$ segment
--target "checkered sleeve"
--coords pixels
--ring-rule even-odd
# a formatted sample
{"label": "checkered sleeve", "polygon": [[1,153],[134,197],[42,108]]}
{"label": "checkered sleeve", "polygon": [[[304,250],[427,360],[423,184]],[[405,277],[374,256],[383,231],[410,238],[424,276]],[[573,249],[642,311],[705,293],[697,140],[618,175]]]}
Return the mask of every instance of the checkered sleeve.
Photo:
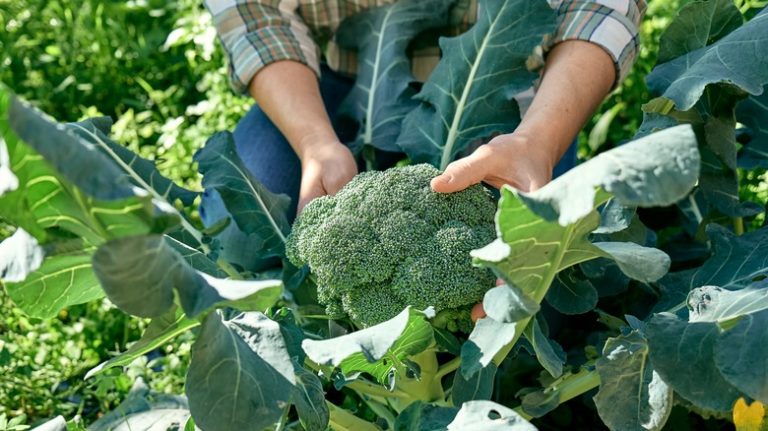
{"label": "checkered sleeve", "polygon": [[556,3],[559,26],[554,38],[548,46],[552,47],[558,42],[568,40],[582,40],[594,43],[602,47],[613,59],[616,70],[616,85],[622,81],[629,72],[637,57],[639,45],[638,29],[647,6],[646,0],[597,0],[593,1],[577,0],[564,0]]}
{"label": "checkered sleeve", "polygon": [[298,2],[294,0],[203,0],[212,16],[219,37],[229,58],[230,77],[233,88],[240,93],[246,93],[251,79],[265,66],[278,60],[291,60],[303,63],[311,68],[320,76],[318,47],[310,35],[310,31],[297,12]]}

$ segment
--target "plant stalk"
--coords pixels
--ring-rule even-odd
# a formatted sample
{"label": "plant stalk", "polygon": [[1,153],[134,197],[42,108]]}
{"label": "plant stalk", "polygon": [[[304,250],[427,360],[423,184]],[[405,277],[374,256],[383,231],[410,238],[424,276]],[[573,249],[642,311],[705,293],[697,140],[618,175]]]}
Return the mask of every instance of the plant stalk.
{"label": "plant stalk", "polygon": [[336,431],[382,431],[380,427],[370,422],[366,421],[335,405],[327,401],[326,401],[330,414],[329,426],[331,430]]}

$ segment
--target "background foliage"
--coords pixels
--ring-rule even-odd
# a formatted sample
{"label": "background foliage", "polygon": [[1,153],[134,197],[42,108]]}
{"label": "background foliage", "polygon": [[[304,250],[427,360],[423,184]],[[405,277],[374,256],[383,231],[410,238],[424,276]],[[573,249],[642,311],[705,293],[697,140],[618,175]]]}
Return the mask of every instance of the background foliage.
{"label": "background foliage", "polygon": [[[146,157],[160,161],[159,170],[175,181],[199,190],[199,180],[190,161],[193,153],[217,130],[231,130],[250,105],[248,99],[234,94],[227,85],[225,62],[207,13],[198,0],[163,1],[159,0],[114,1],[104,0],[0,0],[0,81],[62,122],[103,114],[116,119],[112,137]],[[145,379],[155,391],[181,393],[191,340],[182,338],[151,356],[134,363],[126,373],[108,373],[83,382],[84,372],[124,348],[139,336],[147,323],[118,312],[107,301],[73,307],[49,322],[30,319],[12,305],[4,291],[0,292],[0,417],[17,418],[7,429],[19,429],[59,414],[69,417],[79,415],[86,424],[118,405],[138,377]],[[581,136],[581,158],[611,148],[636,132],[642,120],[641,104],[651,98],[643,80],[655,64],[659,37],[676,12],[687,0],[652,0],[641,30],[643,43],[637,66],[621,87],[616,90],[590,122]],[[742,198],[765,203],[768,196],[764,170],[743,176]],[[741,0],[736,4],[744,10],[764,5],[755,1]],[[0,239],[11,232],[0,227]]]}

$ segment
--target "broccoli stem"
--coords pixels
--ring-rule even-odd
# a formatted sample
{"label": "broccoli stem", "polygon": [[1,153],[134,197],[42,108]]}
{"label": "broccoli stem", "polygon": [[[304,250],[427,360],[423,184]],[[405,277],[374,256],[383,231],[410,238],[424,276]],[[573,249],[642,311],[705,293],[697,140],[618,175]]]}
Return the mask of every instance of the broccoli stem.
{"label": "broccoli stem", "polygon": [[330,417],[329,426],[331,430],[336,431],[381,431],[381,428],[370,422],[366,421],[339,407],[331,403],[326,401],[326,405],[328,406],[330,413]]}
{"label": "broccoli stem", "polygon": [[441,378],[438,374],[439,367],[436,355],[434,350],[430,349],[409,358],[420,366],[420,375],[418,379],[399,375],[395,385],[396,389],[409,395],[410,399],[398,399],[390,400],[390,405],[399,412],[403,410],[414,401],[422,401],[430,403],[443,404],[445,401],[445,393],[442,386]]}
{"label": "broccoli stem", "polygon": [[[600,385],[600,377],[592,362],[592,366],[584,366],[576,373],[567,375],[560,378],[543,390],[546,392],[556,392],[558,397],[558,405],[562,404],[597,387]],[[521,405],[513,409],[527,420],[532,419],[532,416],[525,412]]]}
{"label": "broccoli stem", "polygon": [[438,379],[441,379],[452,372],[456,370],[460,367],[461,361],[461,357],[456,357],[451,360],[440,367],[437,372],[435,377]]}
{"label": "broccoli stem", "polygon": [[[534,288],[531,296],[539,304],[543,301],[558,272],[564,268],[561,267],[565,254],[567,250],[567,246],[563,245],[558,250],[552,261],[552,264],[539,285]],[[532,316],[514,323],[515,329],[513,339],[496,354],[493,359],[494,363],[499,366],[511,351],[523,332],[534,316]],[[567,227],[564,234],[564,238],[570,239],[573,233],[575,224]]]}

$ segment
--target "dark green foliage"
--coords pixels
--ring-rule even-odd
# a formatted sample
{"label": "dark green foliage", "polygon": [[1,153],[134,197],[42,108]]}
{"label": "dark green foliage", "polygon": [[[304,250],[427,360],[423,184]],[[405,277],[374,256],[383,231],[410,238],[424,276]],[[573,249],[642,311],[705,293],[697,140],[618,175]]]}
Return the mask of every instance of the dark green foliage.
{"label": "dark green foliage", "polygon": [[476,303],[493,283],[494,277],[490,272],[472,267],[469,256],[471,250],[489,243],[494,238],[493,219],[495,206],[489,194],[479,184],[456,194],[439,194],[432,191],[428,182],[440,172],[429,165],[416,165],[380,172],[367,172],[359,175],[336,195],[317,199],[309,204],[297,219],[287,243],[288,257],[297,265],[307,264],[317,279],[319,300],[330,308],[329,313],[338,314],[337,304],[356,322],[364,326],[369,326],[391,318],[409,305],[422,310],[432,305],[437,312]]}
{"label": "dark green foliage", "polygon": [[[1,233],[15,237],[0,243],[0,265],[5,289],[32,314],[55,319],[39,325],[9,307],[0,325],[0,426],[9,412],[20,423],[39,423],[56,413],[85,419],[69,429],[103,426],[92,420],[118,405],[136,377],[150,375],[152,388],[180,393],[193,327],[206,322],[195,345],[186,387],[196,424],[206,430],[246,428],[373,430],[377,426],[398,429],[531,429],[510,407],[521,405],[541,429],[660,429],[670,417],[666,429],[713,429],[714,422],[685,416],[684,410],[726,418],[738,394],[765,401],[766,290],[762,230],[750,218],[762,208],[739,201],[738,196],[764,197],[760,170],[739,172],[738,168],[764,165],[761,95],[745,97],[758,73],[738,74],[766,60],[738,55],[743,64],[728,81],[685,90],[694,107],[684,112],[659,99],[650,104],[641,134],[690,122],[702,154],[699,159],[691,128],[684,126],[623,147],[528,195],[504,188],[495,228],[479,235],[476,223],[492,225],[494,206],[482,191],[466,202],[430,193],[426,177],[415,187],[400,187],[410,170],[361,175],[348,195],[320,199],[305,212],[316,221],[328,212],[338,216],[323,224],[297,222],[295,230],[307,230],[302,246],[334,263],[316,271],[288,266],[282,241],[290,228],[283,219],[284,199],[271,195],[245,174],[228,141],[219,134],[198,157],[207,186],[219,189],[225,209],[217,226],[198,232],[190,204],[195,196],[158,175],[194,184],[191,154],[215,129],[231,128],[247,105],[226,91],[220,53],[214,49],[208,19],[194,0],[163,2],[32,1],[36,13],[25,13],[20,2],[12,0],[0,12],[0,76],[60,118],[79,119],[83,113],[119,115],[110,142],[102,119],[82,124],[99,139],[72,125],[65,136],[30,110],[7,117],[0,103],[0,215],[19,227]],[[714,51],[735,34],[750,35],[761,22],[748,0],[691,2],[651,1],[639,65],[612,100],[589,142],[592,149],[631,138],[639,121],[639,105],[648,100],[641,79],[651,68],[655,42],[672,8],[688,3],[664,39],[657,77],[678,66],[689,84],[703,78],[694,49]],[[488,83],[491,93],[465,78],[437,73],[435,79],[468,102],[450,118],[410,123],[442,130],[426,136],[441,144],[410,149],[449,162],[473,130],[499,130],[496,114],[515,124],[512,104],[494,103],[494,116],[474,115],[477,101],[510,83]],[[473,302],[436,313],[402,309],[406,303],[450,302],[455,296],[488,290],[495,276],[485,272],[482,290],[460,283],[483,272],[468,265],[470,253],[508,282],[483,296],[487,316],[474,326],[468,317]],[[191,429],[196,425],[174,420],[187,414],[182,400],[166,416],[152,400],[130,398],[107,419],[134,427],[138,412]],[[431,3],[407,1],[360,18],[363,24],[383,27],[377,39],[402,47],[407,42],[389,35],[398,7],[419,9],[418,17],[437,22],[443,17],[428,14]],[[396,103],[404,82],[388,83],[358,117],[390,125],[380,103]],[[73,304],[101,296],[104,289],[124,311],[159,314],[151,323],[118,319],[103,306]],[[481,21],[548,11],[545,2],[481,2],[481,6],[520,9],[481,17]],[[444,43],[445,65],[464,62],[455,47],[473,48],[467,39]],[[177,26],[157,59],[157,39],[150,29],[173,22]],[[343,316],[359,322],[382,313],[394,318],[360,331]],[[147,43],[154,62],[143,64],[131,47]],[[477,41],[493,39],[480,23],[471,33]],[[268,294],[243,296],[246,286],[266,288]],[[139,159],[116,142],[128,142],[147,159]],[[599,387],[598,398],[570,400]],[[260,273],[258,269],[283,261],[285,268]],[[288,247],[291,257],[306,264],[297,247]],[[211,311],[220,306],[265,312]],[[399,80],[407,80],[405,64],[397,63]],[[59,69],[66,71],[58,83],[39,76],[57,76]],[[327,284],[315,292],[314,280],[334,280]],[[636,211],[633,206],[678,205]],[[161,359],[145,358],[161,345]],[[518,46],[518,40],[502,39],[499,45]],[[115,189],[128,200],[110,200]],[[678,406],[669,414],[672,390]],[[58,365],[68,374],[62,378],[53,371]],[[74,31],[39,31],[40,26]],[[677,272],[657,281],[670,267]],[[37,68],[19,74],[19,65]],[[155,402],[175,398],[157,394]],[[486,78],[481,58],[477,72]],[[746,129],[733,133],[738,120]],[[65,427],[60,417],[50,426]],[[98,89],[84,81],[91,75]]]}

